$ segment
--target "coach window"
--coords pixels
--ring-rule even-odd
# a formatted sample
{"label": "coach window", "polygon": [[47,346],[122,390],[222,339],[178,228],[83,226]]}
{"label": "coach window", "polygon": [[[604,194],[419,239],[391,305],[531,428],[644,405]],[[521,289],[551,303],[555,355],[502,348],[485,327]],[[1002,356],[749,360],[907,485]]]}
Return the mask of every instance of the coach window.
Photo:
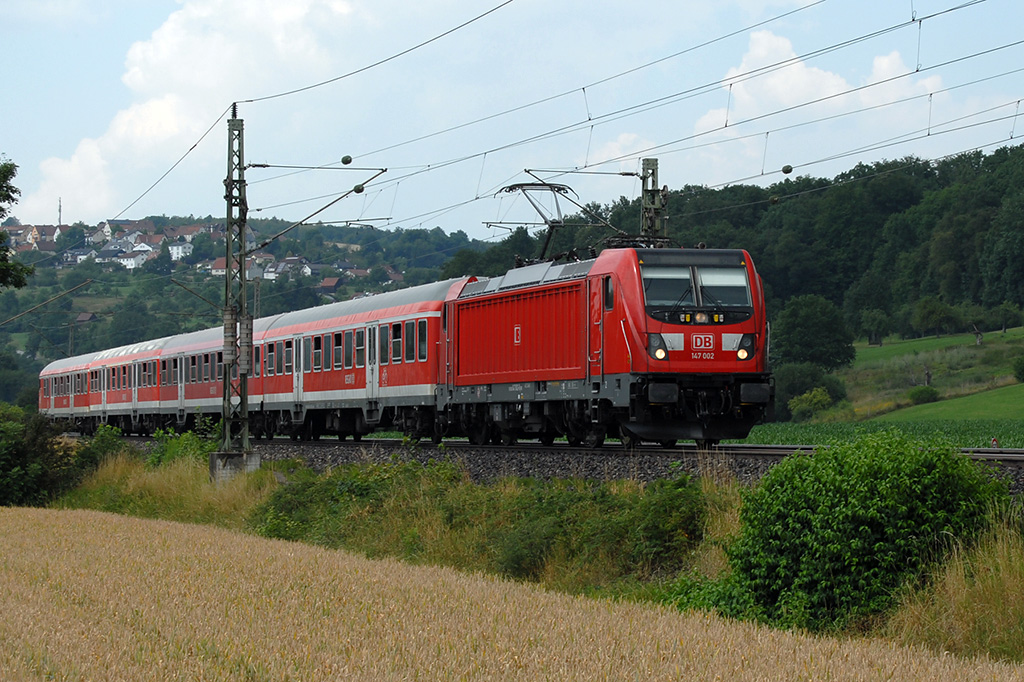
{"label": "coach window", "polygon": [[402,360],[402,322],[393,323],[391,330],[392,342],[391,354],[393,363],[400,363]]}
{"label": "coach window", "polygon": [[302,345],[303,347],[302,366],[302,370],[307,373],[311,372],[313,368],[312,361],[312,337],[304,337]]}
{"label": "coach window", "polygon": [[323,340],[321,336],[317,336],[312,338],[312,367],[313,371],[321,371],[323,367]]}
{"label": "coach window", "polygon": [[[218,381],[222,381],[224,376],[223,371],[224,373],[223,351],[218,351],[216,354],[216,378]],[[237,374],[238,362],[233,365],[235,377],[233,378],[237,378]]]}
{"label": "coach window", "polygon": [[266,345],[265,365],[265,376],[275,376],[275,344],[272,342]]}
{"label": "coach window", "polygon": [[284,342],[279,340],[276,344],[277,357],[276,355],[276,370],[278,375],[285,374],[284,367],[285,367],[284,360]]}
{"label": "coach window", "polygon": [[368,336],[367,338],[368,360],[372,366],[376,361],[376,328],[371,326],[367,331]]}
{"label": "coach window", "polygon": [[380,364],[388,364],[389,360],[389,326],[385,324],[379,327],[379,344]]}
{"label": "coach window", "polygon": [[365,332],[362,328],[355,331],[355,366],[359,368],[363,367],[365,363]]}
{"label": "coach window", "polygon": [[122,365],[120,369],[120,385],[121,389],[127,389],[131,387],[129,383],[130,374],[129,374],[127,365]]}
{"label": "coach window", "polygon": [[284,343],[284,369],[286,374],[292,374],[294,365],[294,355],[293,340],[286,340]]}
{"label": "coach window", "polygon": [[198,375],[198,357],[193,355],[189,357],[188,380],[188,384],[196,383]]}
{"label": "coach window", "polygon": [[413,362],[416,358],[416,344],[415,331],[416,321],[410,320],[405,322],[405,362]]}
{"label": "coach window", "polygon": [[253,348],[253,361],[252,365],[253,369],[253,376],[257,378],[261,376],[261,346],[255,345]]}
{"label": "coach window", "polygon": [[323,350],[323,358],[322,363],[324,371],[329,371],[332,366],[332,351],[331,334],[328,333],[320,337]]}
{"label": "coach window", "polygon": [[353,331],[349,330],[344,332],[344,365],[345,369],[351,369],[353,366]]}
{"label": "coach window", "polygon": [[418,346],[418,361],[426,361],[428,353],[427,321],[425,318],[417,321],[418,328],[417,332]]}
{"label": "coach window", "polygon": [[343,369],[343,332],[337,332],[333,334],[333,365],[334,369]]}
{"label": "coach window", "polygon": [[212,378],[211,358],[209,352],[202,355],[202,374],[204,383],[209,382]]}
{"label": "coach window", "polygon": [[171,376],[170,381],[171,385],[177,385],[179,377],[179,358],[173,358],[171,361]]}

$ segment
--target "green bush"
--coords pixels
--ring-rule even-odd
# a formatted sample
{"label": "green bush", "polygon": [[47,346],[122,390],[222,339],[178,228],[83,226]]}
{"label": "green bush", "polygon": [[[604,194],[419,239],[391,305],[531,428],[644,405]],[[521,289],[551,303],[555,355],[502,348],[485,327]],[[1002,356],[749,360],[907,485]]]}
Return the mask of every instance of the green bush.
{"label": "green bush", "polygon": [[154,467],[180,459],[187,458],[202,462],[208,461],[210,455],[216,448],[218,444],[214,438],[201,436],[191,431],[180,434],[170,430],[157,429],[153,435],[155,442],[147,458],[147,464]]}
{"label": "green bush", "polygon": [[906,395],[913,405],[935,402],[939,399],[939,391],[932,386],[924,385],[913,387]]}
{"label": "green bush", "polygon": [[815,413],[820,412],[828,408],[833,404],[830,396],[824,387],[819,386],[801,395],[795,397],[788,401],[788,405],[794,421],[799,422],[808,421]]}
{"label": "green bush", "polygon": [[1014,359],[1012,364],[1013,372],[1014,376],[1019,382],[1024,383],[1024,356]]}
{"label": "green bush", "polygon": [[81,443],[59,437],[59,430],[43,416],[0,402],[0,505],[41,505],[76,486],[88,472],[95,469],[99,460],[99,450],[91,447],[91,441]]}
{"label": "green bush", "polygon": [[743,500],[740,536],[728,552],[736,587],[748,596],[730,599],[733,604],[746,604],[744,612],[731,614],[756,618],[785,626],[797,626],[817,630],[845,624],[858,617],[881,613],[890,605],[894,592],[957,539],[966,539],[986,523],[986,512],[1008,499],[1007,487],[944,441],[911,439],[894,430],[862,436],[851,442],[820,448],[811,455],[793,455],[774,467]]}

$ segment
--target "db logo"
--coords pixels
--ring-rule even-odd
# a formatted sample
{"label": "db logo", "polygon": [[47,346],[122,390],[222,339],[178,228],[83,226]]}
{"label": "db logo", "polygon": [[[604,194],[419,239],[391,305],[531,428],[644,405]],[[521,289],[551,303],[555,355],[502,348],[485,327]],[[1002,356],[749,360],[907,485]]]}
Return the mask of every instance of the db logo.
{"label": "db logo", "polygon": [[691,336],[692,348],[694,350],[714,350],[714,335],[710,334],[694,334]]}
{"label": "db logo", "polygon": [[521,325],[516,324],[518,325],[514,325],[513,334],[514,338],[513,341],[515,346],[521,345],[522,339],[522,334]]}

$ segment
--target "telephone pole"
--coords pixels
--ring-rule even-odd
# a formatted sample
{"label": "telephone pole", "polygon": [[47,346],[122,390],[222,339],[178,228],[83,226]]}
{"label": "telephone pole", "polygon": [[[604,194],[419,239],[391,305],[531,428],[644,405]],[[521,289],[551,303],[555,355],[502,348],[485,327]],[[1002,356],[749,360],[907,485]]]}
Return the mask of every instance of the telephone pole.
{"label": "telephone pole", "polygon": [[225,292],[223,313],[224,339],[221,364],[223,388],[221,447],[210,456],[210,475],[214,481],[226,480],[237,473],[254,471],[260,467],[259,454],[253,454],[249,439],[248,406],[248,379],[251,369],[253,319],[248,310],[246,287],[246,254],[245,239],[247,212],[244,153],[243,122],[237,115],[236,103],[228,121],[228,175],[224,182],[227,206],[225,264]]}

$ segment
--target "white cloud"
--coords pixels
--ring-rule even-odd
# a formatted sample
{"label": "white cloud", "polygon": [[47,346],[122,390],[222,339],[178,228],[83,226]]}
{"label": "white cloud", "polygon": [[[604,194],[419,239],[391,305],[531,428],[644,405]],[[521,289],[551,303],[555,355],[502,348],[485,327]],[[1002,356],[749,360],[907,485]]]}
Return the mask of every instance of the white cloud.
{"label": "white cloud", "polygon": [[[49,158],[40,164],[42,179],[38,188],[20,201],[19,211],[30,218],[45,206],[56,205],[57,196],[73,198],[76,219],[94,222],[111,217],[136,197],[115,195],[114,185],[141,193],[151,181],[190,148],[234,99],[271,94],[299,83],[313,83],[333,68],[327,51],[321,45],[325,34],[337,31],[351,11],[350,3],[334,0],[189,0],[144,41],[135,42],[127,53],[122,81],[136,99],[130,106],[115,113],[107,130],[97,139],[83,139],[70,159]],[[212,145],[206,156],[211,158],[223,152],[220,146]],[[143,181],[116,182],[132,176],[147,178]],[[78,6],[69,0],[65,8]]]}

